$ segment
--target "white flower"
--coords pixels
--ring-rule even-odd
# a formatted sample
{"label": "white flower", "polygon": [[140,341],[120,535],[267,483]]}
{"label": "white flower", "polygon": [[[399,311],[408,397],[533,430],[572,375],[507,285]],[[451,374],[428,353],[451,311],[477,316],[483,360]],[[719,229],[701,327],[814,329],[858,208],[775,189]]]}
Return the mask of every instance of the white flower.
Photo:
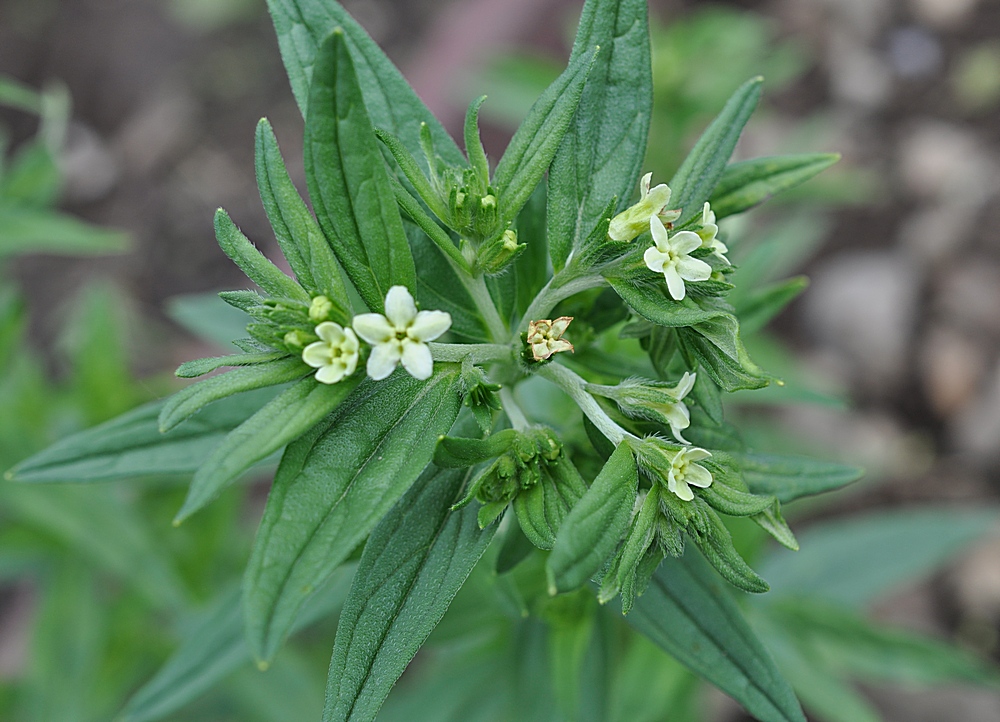
{"label": "white flower", "polygon": [[530,321],[527,336],[527,342],[531,348],[533,359],[539,361],[548,359],[555,353],[565,351],[574,351],[573,345],[562,337],[573,318],[565,316],[553,320],[544,320]]}
{"label": "white flower", "polygon": [[350,328],[343,328],[338,324],[330,321],[321,323],[315,327],[315,333],[321,339],[305,347],[302,353],[303,361],[310,366],[318,369],[315,374],[317,381],[326,384],[333,384],[354,373],[359,357],[359,344],[357,336]]}
{"label": "white flower", "polygon": [[605,395],[615,399],[624,412],[633,417],[646,418],[669,425],[674,436],[684,444],[690,444],[680,433],[690,425],[690,413],[683,399],[692,391],[697,375],[686,371],[674,388],[660,383],[644,381],[640,379],[629,379],[614,387],[592,385],[587,387],[600,395]]}
{"label": "white flower", "polygon": [[665,184],[660,184],[650,189],[651,173],[647,173],[640,181],[640,200],[612,219],[609,226],[608,235],[610,239],[617,241],[630,241],[645,232],[649,226],[651,218],[658,217],[662,223],[670,223],[680,218],[680,210],[665,210],[671,195],[671,189]]}
{"label": "white flower", "polygon": [[715,213],[711,210],[709,202],[705,202],[702,215],[701,223],[701,227],[697,233],[701,240],[702,247],[711,249],[716,256],[728,265],[731,265],[729,260],[724,256],[728,251],[727,246],[717,238],[718,229]]}
{"label": "white flower", "polygon": [[649,222],[654,244],[644,252],[644,260],[650,271],[663,272],[671,298],[678,301],[684,299],[686,292],[684,281],[705,281],[711,276],[712,270],[710,265],[699,259],[693,258],[687,254],[703,245],[699,235],[691,231],[681,231],[669,237],[667,231],[658,217],[652,216]]}
{"label": "white flower", "polygon": [[418,311],[411,295],[404,286],[393,286],[388,291],[385,302],[385,315],[374,313],[360,314],[354,317],[352,324],[358,335],[374,347],[366,365],[368,376],[375,380],[387,378],[400,362],[411,376],[423,380],[432,376],[433,362],[430,350],[426,343],[439,337],[449,329],[452,322],[450,314],[440,311]]}
{"label": "white flower", "polygon": [[711,453],[696,446],[679,450],[673,460],[668,475],[668,489],[683,501],[693,501],[694,495],[689,486],[706,488],[712,484],[713,480],[711,473],[704,467],[694,462],[710,457]]}

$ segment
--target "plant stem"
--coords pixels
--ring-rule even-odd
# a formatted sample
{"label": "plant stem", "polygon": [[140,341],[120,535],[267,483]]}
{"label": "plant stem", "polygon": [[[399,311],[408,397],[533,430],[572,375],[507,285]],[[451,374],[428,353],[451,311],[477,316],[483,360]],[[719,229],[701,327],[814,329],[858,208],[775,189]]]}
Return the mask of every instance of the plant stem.
{"label": "plant stem", "polygon": [[477,364],[498,361],[512,362],[514,351],[510,346],[497,344],[448,344],[432,342],[428,344],[434,361],[449,362],[462,362],[466,357],[470,357],[472,363]]}
{"label": "plant stem", "polygon": [[501,318],[487,287],[483,275],[472,276],[461,270],[456,270],[459,277],[483,318],[493,341],[500,341],[506,339],[508,334],[507,326]]}
{"label": "plant stem", "polygon": [[562,300],[582,291],[601,286],[605,283],[602,276],[594,274],[572,278],[559,282],[561,277],[568,269],[564,270],[557,274],[541,289],[524,314],[518,326],[518,330],[526,330],[529,321],[547,318],[555,306]]}
{"label": "plant stem", "polygon": [[501,401],[504,411],[508,417],[514,429],[519,430],[527,429],[530,425],[529,421],[517,403],[509,386],[502,386],[499,392]]}
{"label": "plant stem", "polygon": [[536,373],[554,383],[564,390],[576,403],[593,424],[613,443],[618,446],[625,438],[634,436],[614,422],[585,389],[586,381],[570,369],[557,363],[549,363],[540,367]]}

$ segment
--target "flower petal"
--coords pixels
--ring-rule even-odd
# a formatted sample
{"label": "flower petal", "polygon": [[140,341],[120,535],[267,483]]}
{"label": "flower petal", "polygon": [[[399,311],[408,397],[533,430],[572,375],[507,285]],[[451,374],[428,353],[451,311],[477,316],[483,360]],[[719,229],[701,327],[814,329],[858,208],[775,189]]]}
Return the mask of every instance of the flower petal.
{"label": "flower petal", "polygon": [[690,392],[692,390],[697,378],[695,373],[689,372],[685,372],[673,390],[674,397],[680,400],[684,399]]}
{"label": "flower petal", "polygon": [[645,252],[643,257],[647,268],[655,272],[663,272],[663,264],[669,259],[669,255],[661,252],[654,246],[650,246]]}
{"label": "flower petal", "polygon": [[394,340],[389,342],[375,345],[367,362],[367,375],[374,380],[380,380],[386,378],[392,373],[400,359],[401,355],[400,343]]}
{"label": "flower petal", "polygon": [[694,462],[711,457],[713,455],[706,450],[699,447],[692,447],[694,448],[684,450],[683,453],[688,462]]}
{"label": "flower petal", "polygon": [[556,319],[552,322],[550,333],[550,337],[555,338],[560,338],[565,332],[572,321],[574,317],[563,316]]}
{"label": "flower petal", "polygon": [[699,259],[688,257],[679,258],[676,265],[679,275],[686,280],[691,281],[703,281],[711,277],[712,270],[710,265]]}
{"label": "flower petal", "polygon": [[396,331],[385,316],[375,313],[367,313],[354,316],[352,323],[353,328],[357,335],[370,344],[382,344],[394,338]]}
{"label": "flower petal", "polygon": [[642,177],[640,181],[640,200],[645,199],[649,192],[650,182],[651,182],[652,172],[648,172]]}
{"label": "flower petal", "polygon": [[320,383],[329,384],[334,384],[340,381],[347,375],[344,365],[340,361],[320,368],[316,373],[315,377]]}
{"label": "flower petal", "polygon": [[333,345],[338,345],[343,341],[344,335],[344,329],[337,323],[327,321],[316,326],[314,331],[319,338],[324,341]]}
{"label": "flower petal", "polygon": [[417,310],[413,297],[405,286],[397,285],[391,287],[386,295],[385,306],[385,315],[389,322],[399,331],[404,331],[413,321],[417,314]]}
{"label": "flower petal", "polygon": [[692,501],[694,498],[694,494],[688,486],[685,479],[676,479],[676,476],[673,480],[673,488],[668,483],[668,489],[683,501]]}
{"label": "flower petal", "polygon": [[442,311],[419,311],[407,330],[407,336],[414,341],[423,342],[434,340],[443,334],[450,328],[452,321],[450,314]]}
{"label": "flower petal", "polygon": [[700,247],[702,242],[699,235],[691,231],[680,231],[670,238],[670,248],[679,255],[685,255]]}
{"label": "flower petal", "polygon": [[687,469],[684,479],[685,483],[696,486],[700,488],[706,488],[712,484],[713,480],[711,473],[701,465],[697,464],[690,464]]}
{"label": "flower petal", "polygon": [[670,295],[675,300],[680,301],[685,297],[686,291],[683,279],[679,274],[674,264],[669,264],[664,267],[663,271]]}
{"label": "flower petal", "polygon": [[341,352],[347,354],[353,354],[356,356],[360,345],[357,337],[352,329],[350,327],[343,329],[344,337],[340,344]]}
{"label": "flower petal", "polygon": [[321,368],[326,366],[331,363],[332,357],[332,350],[329,344],[323,341],[318,341],[308,345],[303,349],[302,356],[303,361],[312,368]]}
{"label": "flower petal", "polygon": [[652,214],[657,216],[662,212],[669,201],[671,196],[671,189],[665,184],[659,184],[648,191],[647,197],[645,199],[648,208],[651,210]]}
{"label": "flower petal", "polygon": [[[661,220],[656,215],[650,216],[650,230],[655,245],[662,253],[666,253],[672,247],[667,243],[669,242],[667,231]],[[699,243],[700,246],[700,238]]]}
{"label": "flower petal", "polygon": [[411,376],[420,380],[428,379],[433,373],[433,359],[429,348],[426,344],[405,339],[402,343],[402,365]]}

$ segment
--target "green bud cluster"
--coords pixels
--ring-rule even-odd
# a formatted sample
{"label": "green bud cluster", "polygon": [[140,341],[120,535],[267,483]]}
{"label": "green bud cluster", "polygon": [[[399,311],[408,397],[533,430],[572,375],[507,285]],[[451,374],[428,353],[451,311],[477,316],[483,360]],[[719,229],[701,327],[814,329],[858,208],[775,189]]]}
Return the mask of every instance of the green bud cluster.
{"label": "green bud cluster", "polygon": [[466,357],[462,364],[462,370],[460,380],[463,397],[463,404],[471,410],[481,430],[485,434],[491,430],[493,422],[493,412],[502,410],[502,406],[497,395],[501,385],[489,381],[483,369],[473,364],[470,358]]}

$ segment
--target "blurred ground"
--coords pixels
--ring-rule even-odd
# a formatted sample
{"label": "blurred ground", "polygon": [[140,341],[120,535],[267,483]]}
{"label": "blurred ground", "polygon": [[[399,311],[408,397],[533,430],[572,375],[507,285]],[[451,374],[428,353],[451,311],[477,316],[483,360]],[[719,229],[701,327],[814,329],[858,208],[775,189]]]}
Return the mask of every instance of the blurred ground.
{"label": "blurred ground", "polygon": [[[752,122],[743,149],[767,155],[796,120],[821,109],[834,132],[828,150],[843,152],[845,165],[875,172],[879,180],[869,202],[838,211],[822,251],[805,269],[814,284],[779,321],[779,330],[810,368],[826,373],[851,396],[851,412],[801,406],[783,413],[787,428],[822,439],[846,458],[869,467],[875,480],[840,503],[844,509],[935,500],[996,503],[1000,452],[1000,182],[1000,2],[992,0],[747,0],[731,4],[762,13],[807,46],[815,60],[802,80],[773,98],[768,122]],[[68,85],[76,107],[67,158],[67,209],[87,219],[130,231],[136,249],[125,256],[83,261],[44,257],[24,258],[15,269],[32,299],[36,339],[47,338],[79,284],[95,275],[113,278],[133,296],[148,340],[135,357],[140,371],[158,370],[192,354],[188,340],[163,316],[162,302],[175,294],[242,286],[242,274],[222,256],[212,238],[212,212],[221,204],[265,250],[272,242],[253,181],[252,136],[259,115],[270,117],[295,179],[301,181],[301,121],[287,86],[264,4],[247,0],[5,0],[0,6],[0,71],[35,86],[58,80]],[[438,116],[455,130],[468,97],[466,83],[484,50],[528,46],[558,58],[578,4],[575,0],[406,0],[343,3],[388,51]],[[996,656],[1000,601],[1000,547],[994,541],[924,586],[901,593],[878,611],[888,619],[959,637]],[[891,720],[998,720],[1000,707],[996,694],[878,690],[872,697]],[[665,22],[699,3],[664,0],[652,9]],[[2,115],[17,141],[34,130],[24,116]],[[492,128],[486,141],[502,149],[504,129]]]}

